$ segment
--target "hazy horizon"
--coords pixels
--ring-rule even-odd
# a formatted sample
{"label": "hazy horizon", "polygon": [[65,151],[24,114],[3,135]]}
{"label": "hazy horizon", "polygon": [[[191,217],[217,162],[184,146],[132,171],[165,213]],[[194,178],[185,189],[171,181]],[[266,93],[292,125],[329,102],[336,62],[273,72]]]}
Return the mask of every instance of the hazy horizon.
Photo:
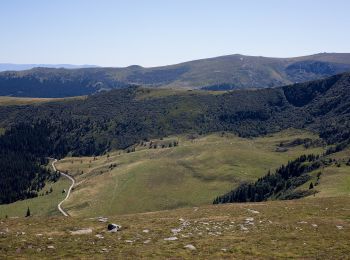
{"label": "hazy horizon", "polygon": [[228,56],[238,55],[254,57],[275,58],[282,58],[280,59],[286,58],[286,59],[306,56],[310,56],[320,54],[343,54],[345,53],[335,52],[320,52],[318,53],[312,53],[304,55],[295,56],[281,57],[276,57],[260,55],[255,55],[243,54],[237,53],[217,56],[209,57],[205,57],[192,60],[187,60],[181,61],[177,63],[167,64],[162,64],[154,66],[144,66],[137,64],[131,64],[124,66],[106,66],[95,64],[85,64],[63,63],[22,63],[4,62],[0,61],[0,68],[1,70],[1,65],[28,66],[34,65],[35,66],[51,66],[57,68],[60,66],[67,68],[76,69],[74,68],[93,67],[112,67],[119,68],[117,67],[123,68],[131,66],[140,66],[146,68],[159,67],[171,65],[175,65],[188,62],[199,60],[216,58]]}

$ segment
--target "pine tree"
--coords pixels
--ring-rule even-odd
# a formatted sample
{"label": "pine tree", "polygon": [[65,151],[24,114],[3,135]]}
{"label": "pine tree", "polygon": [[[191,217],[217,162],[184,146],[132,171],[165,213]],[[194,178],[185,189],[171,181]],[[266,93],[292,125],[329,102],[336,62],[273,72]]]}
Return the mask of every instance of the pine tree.
{"label": "pine tree", "polygon": [[309,189],[313,189],[314,187],[313,183],[311,182],[309,186]]}
{"label": "pine tree", "polygon": [[31,215],[31,213],[29,207],[27,208],[26,217],[30,217]]}

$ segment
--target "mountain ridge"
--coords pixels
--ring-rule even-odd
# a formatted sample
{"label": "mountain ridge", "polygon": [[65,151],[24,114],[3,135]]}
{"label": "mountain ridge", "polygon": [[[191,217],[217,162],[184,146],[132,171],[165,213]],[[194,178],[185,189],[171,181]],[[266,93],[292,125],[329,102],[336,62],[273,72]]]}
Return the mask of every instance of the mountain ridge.
{"label": "mountain ridge", "polygon": [[7,96],[38,97],[63,97],[93,94],[102,91],[118,88],[123,88],[133,85],[158,88],[192,89],[221,90],[274,87],[320,79],[344,72],[350,71],[350,53],[320,53],[314,55],[290,58],[274,58],[258,56],[247,56],[236,54],[197,60],[166,66],[146,68],[136,65],[121,68],[105,67],[72,69],[54,68],[37,68],[17,72],[11,71],[0,72],[0,95]]}

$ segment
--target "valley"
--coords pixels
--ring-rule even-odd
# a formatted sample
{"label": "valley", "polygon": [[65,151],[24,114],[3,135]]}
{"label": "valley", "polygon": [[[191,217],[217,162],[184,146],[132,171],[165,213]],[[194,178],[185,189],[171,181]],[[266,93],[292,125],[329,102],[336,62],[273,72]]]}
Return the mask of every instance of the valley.
{"label": "valley", "polygon": [[[75,178],[77,183],[70,198],[63,206],[73,216],[111,215],[163,210],[181,207],[199,206],[211,203],[218,194],[229,190],[244,181],[252,181],[291,159],[295,158],[301,154],[322,153],[323,147],[318,147],[306,149],[301,145],[293,147],[283,152],[276,151],[280,142],[292,141],[298,138],[317,138],[310,133],[293,130],[288,130],[268,137],[248,139],[240,138],[228,133],[194,137],[190,136],[169,137],[162,140],[151,140],[150,142],[136,145],[133,152],[123,151],[108,153],[102,156],[65,158],[56,163],[57,169],[63,172],[67,172]],[[175,141],[178,145],[172,146]]]}
{"label": "valley", "polygon": [[[72,216],[81,216],[110,215],[163,210],[175,208],[197,206],[211,204],[214,198],[219,194],[228,191],[244,181],[253,181],[282,164],[303,154],[320,154],[324,151],[325,147],[311,147],[307,149],[301,143],[279,152],[279,144],[291,142],[301,139],[317,140],[317,136],[310,132],[293,129],[289,129],[279,133],[264,137],[254,138],[241,138],[229,133],[217,133],[203,136],[185,135],[156,139],[136,145],[125,150],[114,151],[101,156],[89,157],[67,157],[58,161],[55,165],[59,171],[67,173],[75,178],[76,183],[68,200],[63,203],[62,207]],[[0,205],[1,215],[16,216],[21,216],[26,209],[25,202],[27,201],[33,215],[61,215],[51,207],[43,208],[38,212],[35,203],[42,204],[42,197],[37,197],[29,200],[21,201],[6,205]],[[69,182],[64,176],[58,181],[64,183],[67,192]],[[50,194],[53,206],[58,200]],[[62,185],[53,184],[54,192]],[[58,198],[64,198],[65,194]]]}

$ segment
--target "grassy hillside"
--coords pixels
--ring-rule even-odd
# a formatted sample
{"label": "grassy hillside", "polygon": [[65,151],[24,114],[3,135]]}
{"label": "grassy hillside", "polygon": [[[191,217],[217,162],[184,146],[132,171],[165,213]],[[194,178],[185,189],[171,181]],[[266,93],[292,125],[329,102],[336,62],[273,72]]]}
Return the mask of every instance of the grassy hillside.
{"label": "grassy hillside", "polygon": [[36,104],[59,101],[78,100],[84,99],[87,97],[81,96],[81,97],[61,98],[26,98],[14,97],[0,96],[0,106],[10,106],[14,105],[18,106],[23,105],[29,105]]}
{"label": "grassy hillside", "polygon": [[[309,138],[313,139],[317,138],[310,133],[296,130],[288,130],[267,137],[248,139],[240,138],[231,134],[215,134],[203,136],[189,136],[171,137],[160,140],[154,140],[128,148],[136,152],[119,151],[96,157],[68,157],[59,161],[56,167],[62,171],[67,171],[77,179],[77,185],[68,201],[63,205],[73,216],[85,216],[142,212],[208,204],[220,193],[228,191],[243,181],[251,181],[265,174],[269,169],[273,169],[304,153],[321,153],[323,148],[311,148],[307,149],[300,145],[292,147],[282,152],[278,150],[278,145],[282,142],[289,142],[299,138]],[[179,144],[174,147],[168,147],[175,142]],[[153,148],[157,144],[157,149]]]}
{"label": "grassy hillside", "polygon": [[[321,170],[321,175],[319,183],[314,189],[318,192],[313,196],[309,198],[345,196],[350,196],[350,148],[342,151],[328,156],[328,158],[332,159],[334,162],[330,167],[326,167]],[[317,182],[316,181],[316,173],[314,173],[313,177],[313,183]]]}
{"label": "grassy hillside", "polygon": [[344,53],[322,53],[314,55],[292,58],[275,58],[238,55],[232,55],[192,61],[174,65],[150,68],[145,68],[138,66],[132,66],[124,68],[93,68],[73,69],[35,68],[31,70],[17,72],[13,71],[0,73],[0,95],[7,95],[27,97],[62,97],[93,94],[107,89],[122,88],[132,85],[141,85],[151,87],[159,87],[187,89],[225,90],[232,89],[274,87],[324,78],[343,72],[350,71],[350,54]]}
{"label": "grassy hillside", "polygon": [[[39,194],[44,194],[44,196],[39,196],[35,198],[17,201],[13,203],[0,205],[0,218],[5,218],[5,216],[12,217],[24,217],[29,206],[32,216],[54,216],[61,215],[57,208],[58,203],[65,198],[66,194],[62,193],[63,189],[69,190],[68,189],[71,183],[68,179],[62,177],[55,183],[48,182],[45,187],[41,190]],[[51,186],[53,191],[46,195],[47,190],[49,193]]]}
{"label": "grassy hillside", "polygon": [[[117,216],[110,216],[107,223],[101,222],[94,218],[37,217],[14,219],[2,219],[0,223],[0,254],[7,259],[27,258],[31,259],[74,258],[90,258],[99,259],[114,258],[127,259],[131,258],[182,259],[210,259],[235,258],[239,259],[286,258],[309,259],[347,259],[350,248],[350,222],[348,206],[350,202],[350,197],[341,197],[337,198],[319,198],[312,200],[278,201],[259,203],[229,204],[217,206],[209,206],[148,213]],[[122,230],[116,233],[107,232],[108,223],[116,223],[122,226]],[[73,235],[71,231],[85,230],[87,234]],[[184,248],[191,244],[195,250]],[[167,238],[177,239],[172,241]]]}

